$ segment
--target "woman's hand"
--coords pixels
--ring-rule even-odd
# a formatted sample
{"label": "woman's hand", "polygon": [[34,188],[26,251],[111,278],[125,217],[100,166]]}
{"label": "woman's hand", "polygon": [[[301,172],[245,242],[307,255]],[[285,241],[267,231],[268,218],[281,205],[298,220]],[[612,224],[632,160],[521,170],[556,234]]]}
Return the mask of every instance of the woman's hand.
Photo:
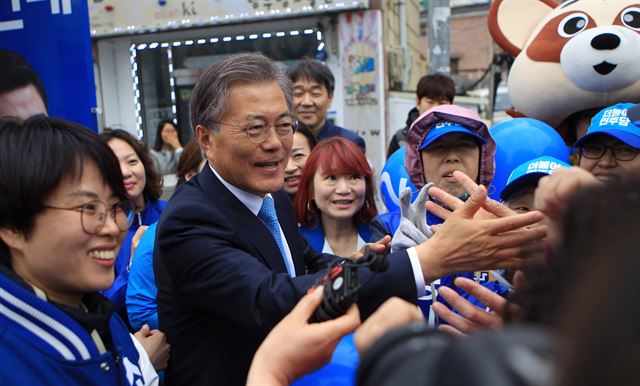
{"label": "woman's hand", "polygon": [[140,342],[148,356],[155,370],[158,371],[166,369],[170,354],[170,346],[166,341],[166,337],[164,333],[158,330],[150,330],[148,325],[145,323],[139,331],[134,334],[135,338]]}
{"label": "woman's hand", "polygon": [[372,250],[374,252],[379,253],[383,253],[387,251],[390,245],[391,240],[391,236],[387,235],[381,239],[374,243],[367,243],[361,248],[357,251],[352,254],[348,257],[351,260],[357,261],[363,257],[368,249]]}
{"label": "woman's hand", "polygon": [[424,323],[424,318],[422,313],[417,306],[396,297],[392,297],[383,303],[362,325],[356,332],[354,340],[356,346],[361,356],[383,335],[391,330],[410,323]]}
{"label": "woman's hand", "polygon": [[356,305],[352,305],[346,314],[335,319],[318,323],[309,323],[310,318],[323,299],[323,286],[318,286],[310,293],[304,296],[287,316],[280,321],[268,335],[256,352],[251,365],[246,385],[288,385],[297,378],[317,369],[329,362],[340,339],[347,334],[354,331],[360,324],[360,318],[358,309]]}

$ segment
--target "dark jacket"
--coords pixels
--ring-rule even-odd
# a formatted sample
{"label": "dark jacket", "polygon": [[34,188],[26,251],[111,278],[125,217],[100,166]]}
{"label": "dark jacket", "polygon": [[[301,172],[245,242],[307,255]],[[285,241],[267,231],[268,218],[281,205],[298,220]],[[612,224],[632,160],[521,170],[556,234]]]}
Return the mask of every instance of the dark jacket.
{"label": "dark jacket", "polygon": [[316,136],[318,141],[336,136],[339,136],[347,139],[355,143],[364,151],[366,151],[366,145],[364,139],[353,131],[349,130],[333,124],[326,120],[325,119],[325,123]]}
{"label": "dark jacket", "polygon": [[407,118],[405,127],[397,131],[393,136],[389,144],[387,152],[387,159],[396,151],[401,147],[405,145],[406,141],[406,137],[409,129],[412,123],[418,118],[420,114],[417,108],[415,107],[409,111]]}
{"label": "dark jacket", "polygon": [[[272,194],[280,225],[290,248],[297,277],[292,278],[288,275],[280,250],[266,226],[239,200],[226,188],[209,167],[205,167],[202,172],[176,191],[163,213],[158,225],[154,264],[158,294],[159,326],[166,334],[172,350],[166,380],[170,385],[244,385],[250,363],[257,348],[266,335],[293,307],[300,298],[326,273],[324,269],[334,256],[314,252],[299,232],[292,206],[285,192],[281,191]],[[373,276],[367,268],[360,270],[361,281],[371,278],[359,293],[361,314],[364,318],[390,296],[397,296],[416,303],[416,288],[408,255],[404,252],[389,256],[390,266],[387,271]]]}

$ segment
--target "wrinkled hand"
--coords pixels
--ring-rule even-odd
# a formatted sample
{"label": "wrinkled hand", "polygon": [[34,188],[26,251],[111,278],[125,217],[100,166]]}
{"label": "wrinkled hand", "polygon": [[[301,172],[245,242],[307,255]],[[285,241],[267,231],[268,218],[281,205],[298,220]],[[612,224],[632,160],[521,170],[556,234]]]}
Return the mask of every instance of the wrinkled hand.
{"label": "wrinkled hand", "polygon": [[401,219],[398,227],[391,241],[391,247],[393,251],[401,251],[417,245],[425,241],[432,236],[432,232],[426,221],[426,209],[425,205],[429,198],[428,191],[431,185],[427,185],[421,189],[414,203],[411,203],[411,198],[412,192],[410,188],[406,188],[401,191],[400,196]]}
{"label": "wrinkled hand", "polygon": [[388,250],[391,240],[390,236],[386,235],[381,239],[374,243],[367,243],[361,248],[357,251],[352,254],[348,257],[351,260],[357,261],[363,257],[368,249],[369,249],[377,253],[383,253]]}
{"label": "wrinkled hand", "polygon": [[309,319],[323,299],[323,287],[319,286],[310,293],[304,296],[287,316],[280,321],[268,335],[258,349],[253,359],[247,381],[247,385],[288,385],[297,378],[314,370],[329,362],[336,346],[343,336],[355,330],[360,324],[359,312],[356,305],[352,305],[346,314],[335,319],[318,323],[309,323]]}
{"label": "wrinkled hand", "polygon": [[416,247],[426,283],[454,273],[498,269],[518,269],[522,264],[521,258],[538,249],[544,249],[543,243],[538,243],[546,236],[546,226],[542,225],[534,227],[529,227],[541,221],[543,217],[542,213],[536,211],[499,218],[487,219],[474,219],[475,215],[485,203],[487,196],[486,188],[479,186],[471,192],[470,198],[456,209],[438,229],[430,239]]}
{"label": "wrinkled hand", "polygon": [[422,313],[417,306],[396,297],[392,297],[386,301],[360,326],[356,332],[354,340],[356,346],[361,356],[384,334],[393,329],[409,323],[424,323],[424,318]]}
{"label": "wrinkled hand", "polygon": [[438,302],[433,302],[432,309],[438,317],[448,323],[448,325],[441,325],[438,329],[457,335],[465,335],[481,329],[488,328],[495,329],[500,328],[503,324],[504,320],[503,316],[508,302],[505,298],[491,291],[480,284],[466,278],[456,278],[453,283],[464,291],[473,296],[493,312],[478,307],[460,295],[454,290],[448,287],[444,286],[439,287],[438,293],[453,309],[458,310],[458,315],[443,304]]}
{"label": "wrinkled hand", "polygon": [[[429,188],[429,194],[445,206],[432,201],[426,203],[427,210],[439,217],[445,220],[450,217],[453,211],[463,205],[464,201],[434,186]],[[473,218],[476,219],[490,219],[501,218],[518,214],[499,202],[489,198],[487,198],[480,209],[476,213]],[[464,188],[467,193],[471,194],[479,185],[464,173],[459,171],[454,171],[453,176],[460,185]]]}
{"label": "wrinkled hand", "polygon": [[600,184],[602,183],[586,170],[579,168],[556,168],[552,174],[541,178],[535,191],[534,206],[552,220],[558,220],[563,216],[564,210],[567,206],[569,201],[575,192],[582,187]]}
{"label": "wrinkled hand", "polygon": [[164,333],[158,330],[150,330],[148,325],[145,323],[139,331],[134,334],[135,338],[140,342],[148,355],[153,366],[156,371],[164,370],[167,367],[170,354],[170,346],[166,341],[166,337]]}
{"label": "wrinkled hand", "polygon": [[535,208],[541,211],[547,218],[550,229],[549,234],[549,241],[551,245],[557,245],[561,236],[561,224],[565,209],[573,196],[578,190],[584,187],[601,184],[592,174],[585,170],[580,168],[575,167],[573,168],[558,168],[554,170],[553,174],[542,177],[539,181],[534,197],[534,204]]}

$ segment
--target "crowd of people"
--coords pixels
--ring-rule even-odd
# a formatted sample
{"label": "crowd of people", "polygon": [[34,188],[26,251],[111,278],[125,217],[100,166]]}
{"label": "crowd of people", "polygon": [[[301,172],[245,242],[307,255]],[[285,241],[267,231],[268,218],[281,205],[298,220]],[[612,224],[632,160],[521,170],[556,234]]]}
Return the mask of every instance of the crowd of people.
{"label": "crowd of people", "polygon": [[[573,167],[564,140],[554,133],[535,148],[520,139],[528,118],[516,118],[490,128],[475,112],[454,104],[455,84],[442,74],[425,75],[416,86],[416,108],[390,142],[388,152],[405,151],[404,169],[413,186],[400,192],[400,209],[380,213],[376,205],[376,172],[369,163],[363,137],[326,119],[336,84],[330,70],[317,60],[303,59],[283,73],[276,63],[259,53],[238,54],[216,61],[202,73],[192,93],[189,120],[195,137],[184,146],[174,119],[159,122],[152,150],[126,130],[108,128],[99,134],[72,122],[47,116],[45,91],[35,72],[16,54],[0,53],[0,72],[13,75],[0,83],[0,350],[6,362],[0,366],[0,384],[148,385],[287,385],[329,364],[337,346],[350,334],[361,359],[349,382],[360,384],[576,385],[627,384],[632,377],[640,338],[635,327],[640,320],[631,305],[640,293],[635,276],[640,273],[634,217],[640,197],[640,118],[633,118],[634,102],[601,107],[569,147],[575,154]],[[162,175],[176,172],[179,183],[169,201],[161,200]],[[337,317],[315,323],[318,307]],[[383,268],[370,269],[372,258],[383,259]],[[526,148],[524,159],[505,155]]]}

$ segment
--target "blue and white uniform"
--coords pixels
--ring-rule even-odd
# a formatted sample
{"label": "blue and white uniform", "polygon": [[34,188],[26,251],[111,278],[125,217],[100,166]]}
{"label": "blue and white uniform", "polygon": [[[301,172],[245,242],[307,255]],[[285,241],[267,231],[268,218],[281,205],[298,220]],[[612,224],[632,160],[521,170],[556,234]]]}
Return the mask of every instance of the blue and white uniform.
{"label": "blue and white uniform", "polygon": [[[73,317],[61,308],[46,300],[46,296],[40,290],[28,288],[25,284],[19,284],[17,275],[5,267],[0,267],[0,356],[2,360],[0,367],[0,384],[33,386],[58,384],[63,385],[123,385],[138,386],[158,384],[158,377],[146,353],[138,341],[129,333],[125,324],[115,313],[110,313],[104,324],[104,330],[101,335],[96,329],[89,332]],[[91,311],[87,309],[87,318],[95,317]],[[97,294],[88,294],[84,297],[101,296]]]}

